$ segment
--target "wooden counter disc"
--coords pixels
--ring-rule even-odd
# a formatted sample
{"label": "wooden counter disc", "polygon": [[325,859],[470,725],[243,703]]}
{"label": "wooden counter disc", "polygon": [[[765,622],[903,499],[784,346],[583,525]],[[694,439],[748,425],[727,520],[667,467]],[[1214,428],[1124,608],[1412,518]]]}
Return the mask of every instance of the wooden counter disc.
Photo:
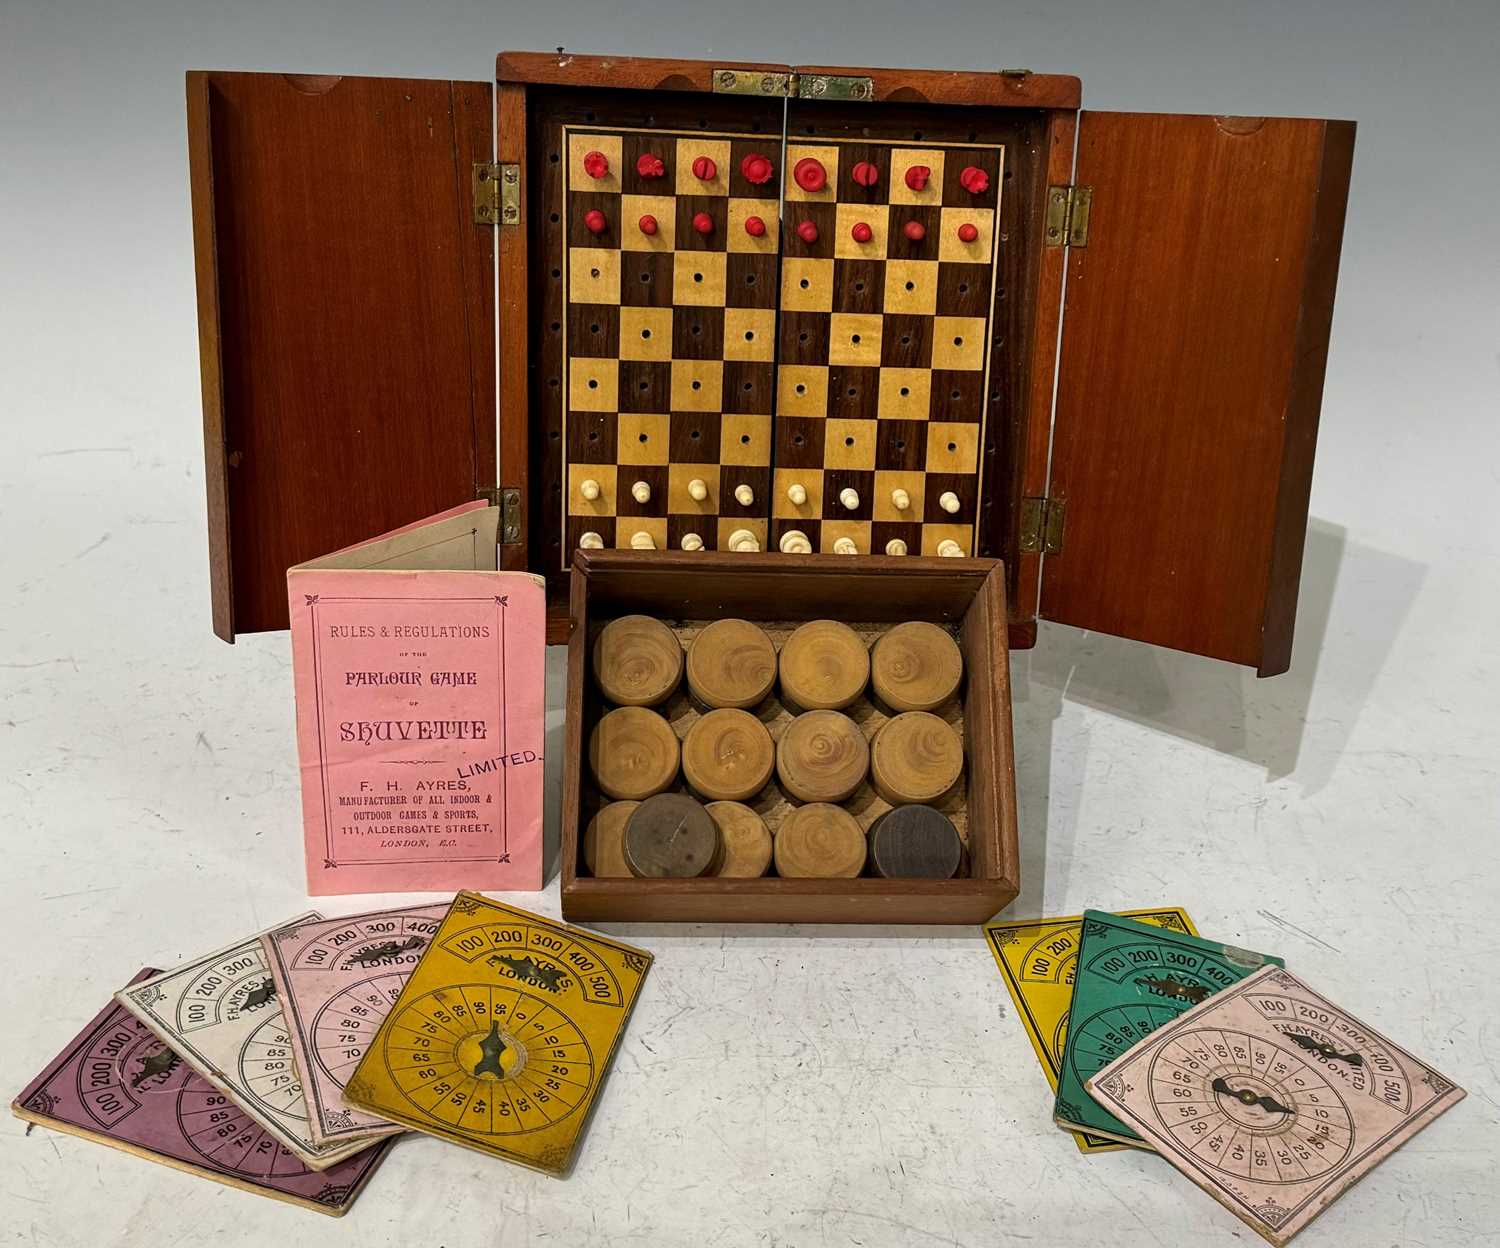
{"label": "wooden counter disc", "polygon": [[681,644],[671,629],[659,620],[645,615],[631,615],[612,620],[597,636],[593,651],[593,671],[596,682],[607,699],[620,706],[653,706],[665,701],[676,689],[681,678],[684,662]]}
{"label": "wooden counter disc", "polygon": [[852,795],[866,776],[870,762],[870,748],[858,726],[847,716],[833,710],[813,710],[797,716],[782,734],[776,750],[777,773],[783,786],[793,797],[805,802],[840,802]]}
{"label": "wooden counter disc", "polygon": [[869,653],[857,634],[847,625],[837,620],[810,621],[796,629],[783,645],[780,656],[780,674],[782,693],[801,710],[841,709],[856,700],[865,689],[870,673]]}
{"label": "wooden counter disc", "polygon": [[775,647],[763,629],[748,621],[730,618],[718,620],[708,625],[696,636],[688,650],[686,668],[688,684],[694,696],[710,707],[742,709],[758,705],[770,692],[775,682],[777,667]]}
{"label": "wooden counter disc", "polygon": [[893,808],[875,821],[868,832],[869,860],[872,873],[885,878],[952,878],[958,870],[962,859],[962,841],[952,822],[939,811],[927,805],[906,805]]}
{"label": "wooden counter disc", "polygon": [[719,852],[708,873],[717,877],[752,878],[763,876],[769,867],[772,855],[772,838],[762,818],[751,808],[735,801],[716,801],[707,805],[706,809],[718,827],[721,839]]}
{"label": "wooden counter disc", "polygon": [[589,823],[585,831],[583,843],[584,860],[591,874],[598,878],[630,878],[632,874],[624,856],[624,833],[627,822],[640,803],[635,801],[612,802],[600,810]]}
{"label": "wooden counter disc", "polygon": [[894,711],[931,711],[944,704],[956,693],[962,678],[963,662],[961,651],[951,635],[937,625],[924,621],[913,621],[897,625],[879,637],[871,650],[871,681],[874,693]]}
{"label": "wooden counter disc", "polygon": [[962,743],[957,733],[942,719],[927,712],[907,712],[890,719],[875,733],[870,750],[870,780],[880,796],[893,805],[930,803],[939,799],[957,782],[962,773],[964,760]]}
{"label": "wooden counter disc", "polygon": [[588,750],[589,763],[600,789],[612,799],[640,800],[661,792],[672,784],[677,776],[680,754],[679,743],[668,722],[653,711],[640,707],[621,707],[603,716],[591,734]]}
{"label": "wooden counter disc", "polygon": [[775,763],[775,748],[767,728],[753,715],[741,709],[721,708],[706,713],[691,726],[682,742],[682,768],[688,784],[706,799],[739,802],[754,796],[769,782]]}
{"label": "wooden counter disc", "polygon": [[850,878],[859,876],[864,868],[867,854],[866,838],[855,818],[841,807],[825,803],[812,803],[794,809],[783,821],[775,837],[774,858],[778,874],[784,877]]}
{"label": "wooden counter disc", "polygon": [[628,867],[635,876],[646,878],[691,878],[705,873],[719,853],[720,837],[718,826],[702,805],[692,798],[677,793],[661,793],[642,802],[631,815],[625,829],[624,852]]}

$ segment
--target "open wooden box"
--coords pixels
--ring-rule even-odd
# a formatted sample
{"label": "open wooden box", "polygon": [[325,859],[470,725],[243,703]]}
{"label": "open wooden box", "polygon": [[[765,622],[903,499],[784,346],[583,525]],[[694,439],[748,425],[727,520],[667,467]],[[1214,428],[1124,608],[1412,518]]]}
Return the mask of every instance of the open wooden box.
{"label": "open wooden box", "polygon": [[501,53],[493,82],[195,71],[188,75],[188,130],[198,295],[214,625],[220,637],[287,626],[286,568],[479,496],[502,507],[500,566],[547,576],[551,641],[569,635],[561,383],[564,126],[753,132],[784,157],[789,143],[930,142],[1005,147],[980,444],[971,553],[1004,561],[1010,645],[1032,645],[1039,617],[1250,665],[1269,676],[1288,667],[1318,418],[1353,146],[1354,123],[1322,120],[1081,112],[1078,78],[1034,73],[856,69],[558,54]]}
{"label": "open wooden box", "polygon": [[[565,918],[581,920],[854,923],[980,923],[1008,904],[1017,894],[1019,870],[1011,712],[1003,567],[993,560],[871,557],[855,566],[839,556],[593,552],[576,555],[571,578],[572,635],[569,642],[562,819],[562,905]],[[869,634],[879,625],[922,619],[952,629],[965,659],[965,679],[959,707],[946,708],[965,743],[966,769],[963,790],[948,813],[965,837],[967,850],[960,876],[950,880],[848,879],[635,879],[591,878],[582,859],[583,829],[603,802],[587,770],[585,743],[605,707],[588,669],[593,640],[611,618],[636,613],[652,615],[689,634],[696,624],[728,616],[755,620],[777,635],[803,620],[840,619]],[[864,785],[846,805],[865,828],[888,806]],[[785,801],[774,776],[763,795],[748,803],[763,812],[774,835]],[[697,713],[683,692],[663,712],[681,736]],[[775,735],[791,718],[774,693],[758,711]],[[869,734],[884,712],[864,698],[849,712]]]}

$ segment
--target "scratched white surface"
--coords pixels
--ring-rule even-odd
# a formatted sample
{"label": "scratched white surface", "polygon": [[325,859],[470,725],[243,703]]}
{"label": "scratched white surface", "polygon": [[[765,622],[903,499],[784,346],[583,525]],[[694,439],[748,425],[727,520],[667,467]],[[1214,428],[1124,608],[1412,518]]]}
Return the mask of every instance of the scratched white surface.
{"label": "scratched white surface", "polygon": [[[486,77],[499,46],[577,45],[646,53],[872,64],[1023,64],[1083,73],[1090,102],[1116,107],[1355,116],[1361,123],[1293,672],[1266,683],[1232,667],[1057,627],[1012,662],[1025,885],[1015,916],[1164,902],[1187,905],[1205,933],[1280,953],[1297,972],[1468,1087],[1470,1098],[1359,1186],[1299,1241],[1306,1244],[1477,1245],[1500,1238],[1500,1195],[1493,1180],[1500,1073],[1497,782],[1500,777],[1500,517],[1493,205],[1496,17],[1493,3],[1446,4],[1408,19],[1381,5],[1307,13],[1289,4],[1058,5],[941,20],[890,0],[861,4],[727,6],[655,6],[661,24],[642,29],[635,6],[589,8],[567,0],[541,7],[432,5],[405,14],[364,6],[0,6],[0,697],[2,1090],[11,1097],[141,964],[165,966],[303,909],[288,647],[283,634],[219,644],[209,630],[181,74],[189,65]],[[705,1245],[1160,1245],[1254,1243],[1252,1234],[1162,1163],[1136,1152],[1084,1159],[1049,1122],[1050,1097],[976,930],[618,928],[658,957],[572,1178],[551,1180],[426,1139],[402,1141],[344,1224],[197,1181],[82,1141],[0,1120],[0,1242],[32,1244]],[[553,661],[549,766],[557,777],[561,684]],[[556,914],[556,883],[539,896],[510,899]]]}

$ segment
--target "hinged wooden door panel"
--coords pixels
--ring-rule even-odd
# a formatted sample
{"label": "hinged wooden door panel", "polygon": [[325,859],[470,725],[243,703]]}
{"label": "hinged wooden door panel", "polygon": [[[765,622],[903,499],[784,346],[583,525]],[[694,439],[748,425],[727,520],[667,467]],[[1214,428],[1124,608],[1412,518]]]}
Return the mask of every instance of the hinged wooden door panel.
{"label": "hinged wooden door panel", "polygon": [[203,382],[214,622],[218,635],[287,627],[286,567],[473,498],[495,482],[493,229],[474,224],[473,164],[491,159],[491,85],[484,83],[192,71],[187,80],[190,156]]}
{"label": "hinged wooden door panel", "polygon": [[1353,146],[1351,121],[1082,113],[1074,181],[1093,190],[1087,244],[1070,248],[1049,489],[1049,505],[1066,509],[1060,552],[1044,558],[1040,615],[1049,619],[1279,672],[1289,664],[1314,449]]}

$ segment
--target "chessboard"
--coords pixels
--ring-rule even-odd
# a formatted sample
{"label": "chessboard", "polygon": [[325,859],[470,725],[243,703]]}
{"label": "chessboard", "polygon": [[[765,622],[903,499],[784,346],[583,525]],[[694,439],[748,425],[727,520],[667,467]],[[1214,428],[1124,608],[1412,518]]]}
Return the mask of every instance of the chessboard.
{"label": "chessboard", "polygon": [[555,262],[567,298],[554,330],[562,334],[562,566],[576,548],[778,550],[791,553],[965,555],[975,553],[999,244],[999,200],[1004,168],[1004,146],[840,137],[788,143],[764,133],[564,125],[559,149],[565,163]]}

